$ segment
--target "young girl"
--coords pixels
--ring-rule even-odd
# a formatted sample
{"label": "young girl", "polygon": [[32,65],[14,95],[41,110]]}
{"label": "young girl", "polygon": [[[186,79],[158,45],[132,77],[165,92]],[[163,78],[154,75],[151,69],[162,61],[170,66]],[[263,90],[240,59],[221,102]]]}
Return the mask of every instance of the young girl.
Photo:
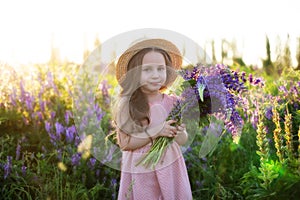
{"label": "young girl", "polygon": [[[176,46],[167,40],[159,39],[149,39],[137,43],[131,47],[121,55],[116,66],[116,76],[118,81],[122,88],[120,96],[120,101],[116,107],[115,120],[117,127],[118,144],[122,150],[122,160],[120,185],[118,199],[153,200],[162,199],[173,200],[187,200],[192,199],[192,195],[186,167],[182,153],[179,145],[183,145],[187,140],[187,133],[184,123],[176,127],[171,125],[176,121],[172,120],[165,121],[168,115],[175,103],[177,98],[174,96],[167,95],[161,92],[172,84],[176,78],[176,74],[175,69],[180,69],[182,61],[180,53]],[[158,137],[174,137],[174,141],[169,146],[165,152],[160,162],[156,165],[155,169],[147,168],[142,165],[137,165],[138,161],[146,154],[151,147],[152,142]]]}

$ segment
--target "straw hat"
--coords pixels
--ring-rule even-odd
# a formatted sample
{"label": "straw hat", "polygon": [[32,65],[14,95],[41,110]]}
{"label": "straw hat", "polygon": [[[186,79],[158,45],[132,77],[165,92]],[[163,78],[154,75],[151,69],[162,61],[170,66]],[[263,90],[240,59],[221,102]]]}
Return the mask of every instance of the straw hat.
{"label": "straw hat", "polygon": [[[132,46],[123,53],[118,60],[116,67],[116,77],[119,83],[121,80],[127,72],[127,66],[131,58],[137,53],[141,50],[145,48],[154,47],[161,49],[167,52],[169,55],[171,59],[172,64],[171,68],[172,67],[176,70],[180,69],[182,64],[182,58],[181,54],[179,50],[174,44],[169,41],[162,39],[148,39],[137,43]],[[176,78],[176,74],[174,73],[171,78],[170,76],[169,78],[171,84]]]}

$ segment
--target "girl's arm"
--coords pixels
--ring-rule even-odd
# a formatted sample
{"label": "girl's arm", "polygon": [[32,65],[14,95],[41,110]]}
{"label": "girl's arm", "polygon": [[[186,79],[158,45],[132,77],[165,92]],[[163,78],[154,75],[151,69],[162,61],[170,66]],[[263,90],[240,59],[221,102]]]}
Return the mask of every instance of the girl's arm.
{"label": "girl's arm", "polygon": [[181,124],[181,125],[177,127],[177,131],[176,133],[175,140],[179,145],[183,145],[187,142],[188,138],[188,135],[186,130],[186,126],[185,124]]}
{"label": "girl's arm", "polygon": [[158,137],[160,136],[173,137],[176,135],[176,131],[177,131],[176,127],[170,125],[175,122],[174,120],[170,120],[155,127],[149,128],[145,131],[138,133],[129,134],[125,133],[121,130],[118,130],[118,141],[119,145],[122,150],[127,151],[134,150],[142,147],[150,143]]}
{"label": "girl's arm", "polygon": [[151,142],[151,139],[144,133],[139,133],[139,137],[132,135],[134,134],[129,135],[129,134],[122,132],[124,131],[119,130],[118,133],[118,143],[121,149],[121,150],[126,151],[134,150],[142,147]]}

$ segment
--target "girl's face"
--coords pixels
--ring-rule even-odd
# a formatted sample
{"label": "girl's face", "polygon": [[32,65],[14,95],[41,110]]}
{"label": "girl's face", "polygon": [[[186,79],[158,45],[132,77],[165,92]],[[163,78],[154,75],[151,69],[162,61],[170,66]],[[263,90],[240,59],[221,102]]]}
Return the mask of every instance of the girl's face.
{"label": "girl's face", "polygon": [[158,92],[161,87],[163,86],[166,81],[167,77],[167,68],[165,60],[162,54],[158,52],[152,51],[145,54],[142,61],[141,74],[141,79],[140,79],[143,91],[152,93],[154,92]]}

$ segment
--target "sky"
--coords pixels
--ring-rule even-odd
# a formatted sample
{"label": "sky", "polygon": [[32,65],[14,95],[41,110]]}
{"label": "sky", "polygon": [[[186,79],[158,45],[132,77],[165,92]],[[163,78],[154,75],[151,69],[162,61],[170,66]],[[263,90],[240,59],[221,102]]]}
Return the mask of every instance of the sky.
{"label": "sky", "polygon": [[47,1],[29,0],[23,1],[12,0],[8,1],[0,1],[0,62],[5,62],[15,65],[30,63],[41,63],[46,62],[50,59],[51,45],[55,48],[59,48],[61,57],[63,59],[79,63],[83,62],[83,50],[88,48],[91,52],[94,48],[93,43],[97,35],[102,43],[119,34],[141,28],[159,28],[174,31],[184,35],[202,46],[215,39],[217,52],[222,38],[229,40],[235,39],[237,41],[238,51],[242,52],[243,58],[247,64],[257,64],[265,55],[265,40],[266,34],[270,39],[272,52],[274,53],[277,35],[284,41],[289,33],[292,56],[295,57],[296,42],[300,34],[299,20],[300,16],[300,4],[295,0],[229,0],[225,1],[219,0],[187,0],[183,1],[157,0],[146,1],[136,0],[117,1],[117,0],[98,1],[94,0],[57,0]]}

